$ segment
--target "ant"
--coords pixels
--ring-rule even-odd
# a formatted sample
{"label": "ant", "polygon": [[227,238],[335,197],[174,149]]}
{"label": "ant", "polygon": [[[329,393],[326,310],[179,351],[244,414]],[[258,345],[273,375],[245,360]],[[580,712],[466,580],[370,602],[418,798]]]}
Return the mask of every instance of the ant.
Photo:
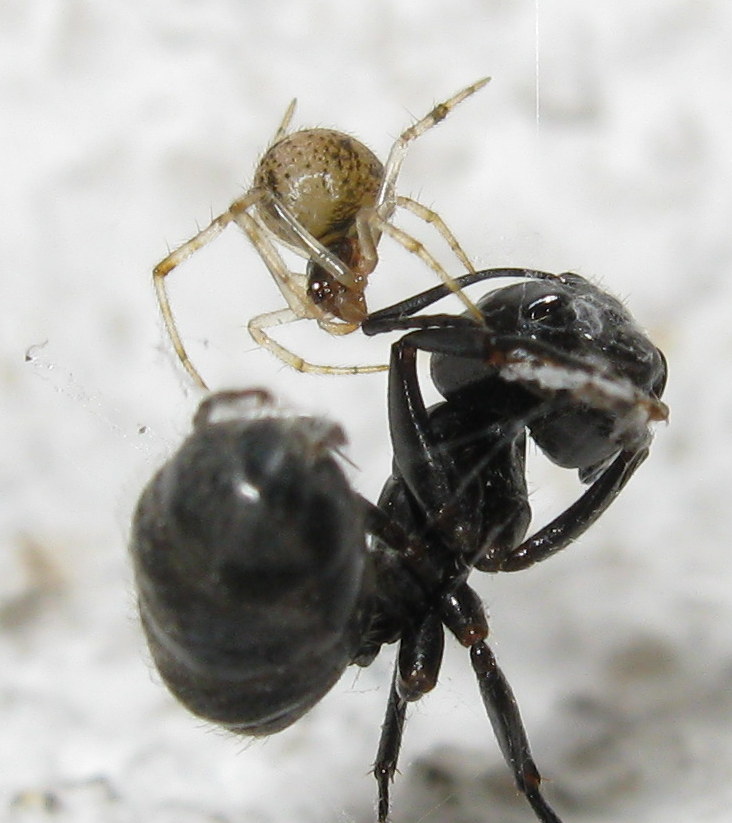
{"label": "ant", "polygon": [[[349,374],[386,370],[386,366],[335,367],[311,364],[273,340],[265,330],[300,319],[312,318],[331,335],[344,335],[357,330],[368,313],[364,295],[368,279],[378,262],[378,245],[384,232],[431,267],[446,284],[451,280],[445,269],[423,245],[390,221],[396,208],[400,206],[436,228],[468,272],[475,269],[450,230],[439,215],[413,199],[396,194],[397,179],[410,144],[447,117],[454,108],[489,82],[485,77],[439,104],[395,139],[384,165],[364,144],[346,133],[323,128],[288,131],[296,103],[293,99],[268,149],[257,165],[252,186],[209,225],[161,261],[153,270],[153,281],[164,322],[178,358],[199,387],[208,388],[190,360],[177,329],[165,287],[165,277],[186,259],[213,240],[232,221],[244,231],[264,262],[287,304],[287,308],[259,315],[249,320],[248,329],[255,342],[297,370],[316,373]],[[277,242],[308,261],[305,275],[290,270],[276,247]],[[476,320],[481,319],[469,300],[456,291]]]}
{"label": "ant", "polygon": [[[441,285],[372,315],[362,325],[365,334],[412,329],[392,346],[389,374],[388,410],[394,459],[392,475],[378,500],[378,510],[408,534],[408,547],[398,558],[421,583],[423,606],[397,621],[388,640],[399,640],[400,646],[374,771],[379,784],[379,823],[388,819],[389,787],[396,770],[407,704],[435,687],[441,663],[444,625],[467,647],[485,707],[503,754],[518,786],[542,823],[560,823],[540,791],[540,778],[511,688],[485,641],[489,629],[481,601],[465,581],[473,569],[489,572],[520,571],[554,555],[582,535],[610,505],[648,455],[651,440],[650,423],[668,418],[668,409],[661,401],[667,378],[667,362],[618,300],[575,273],[554,274],[526,269],[493,269],[468,274],[453,281],[458,288],[495,278],[521,278],[524,282],[493,290],[476,303],[484,322],[477,326],[471,316],[427,315],[417,313],[452,291]],[[576,502],[526,540],[531,515],[525,473],[528,435],[554,464],[578,470],[580,482],[591,485]],[[417,375],[417,351],[431,354],[431,378],[444,400],[427,409]],[[378,569],[388,566],[396,545],[375,533],[371,549]],[[382,597],[386,601],[398,597],[400,580]],[[383,601],[376,611],[388,615],[390,604]]]}
{"label": "ant", "polygon": [[[367,334],[409,329],[392,347],[387,398],[394,467],[376,506],[353,491],[337,460],[346,439],[338,425],[277,410],[269,394],[260,390],[218,393],[204,400],[194,420],[194,432],[144,490],[135,515],[131,544],[142,621],[155,663],[171,691],[194,713],[244,735],[267,735],[291,725],[322,698],[349,665],[369,666],[383,644],[400,643],[374,770],[378,786],[378,821],[389,820],[389,788],[397,767],[407,705],[437,685],[446,627],[468,651],[484,706],[514,780],[541,823],[561,823],[545,798],[515,697],[486,640],[489,626],[480,599],[466,581],[474,568],[485,572],[520,571],[555,554],[581,535],[605,511],[649,453],[651,422],[668,418],[661,399],[668,369],[662,353],[648,340],[621,303],[578,275],[496,268],[457,278],[458,287],[498,277],[518,277],[522,282],[492,290],[477,303],[483,318],[419,313],[452,291],[444,284],[370,316],[363,327]],[[551,522],[526,539],[531,516],[524,470],[528,437],[557,465],[577,469],[588,490]],[[427,409],[415,366],[419,350],[431,354],[432,381],[445,399]]]}

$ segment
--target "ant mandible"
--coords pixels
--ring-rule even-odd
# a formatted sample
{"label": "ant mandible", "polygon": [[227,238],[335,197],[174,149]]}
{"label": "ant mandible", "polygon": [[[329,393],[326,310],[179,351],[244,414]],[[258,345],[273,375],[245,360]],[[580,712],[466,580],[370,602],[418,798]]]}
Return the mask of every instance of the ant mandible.
{"label": "ant mandible", "polygon": [[[666,361],[619,302],[579,276],[503,268],[459,277],[459,287],[496,277],[520,277],[522,282],[489,292],[478,304],[484,323],[465,316],[419,314],[422,309],[451,292],[444,284],[369,317],[365,332],[411,329],[392,346],[389,380],[389,418],[395,465],[376,507],[352,490],[336,459],[345,439],[340,428],[322,420],[279,412],[265,391],[217,393],[203,402],[194,421],[194,433],[148,485],[137,507],[131,542],[142,621],[156,665],[171,691],[194,713],[242,734],[267,735],[289,726],[323,697],[350,663],[368,666],[385,643],[400,643],[374,770],[379,790],[378,821],[388,821],[389,787],[397,766],[407,705],[437,684],[446,626],[469,651],[481,695],[504,758],[541,823],[560,823],[546,800],[514,695],[487,642],[488,624],[480,599],[466,581],[472,571],[518,571],[555,554],[581,535],[610,505],[648,454],[651,422],[666,419],[668,411],[660,399],[666,382]],[[526,440],[530,436],[557,465],[576,469],[589,488],[559,516],[525,540],[530,518],[525,472]],[[432,355],[432,379],[445,400],[428,409],[423,402],[415,358],[420,349]]]}
{"label": "ant mandible", "polygon": [[[287,308],[256,316],[248,321],[248,329],[254,341],[299,371],[334,374],[350,374],[385,370],[386,366],[335,367],[311,364],[276,342],[265,330],[308,317],[332,335],[343,335],[357,330],[368,313],[364,295],[369,276],[377,265],[379,240],[384,232],[422,259],[447,285],[452,281],[443,267],[421,243],[390,221],[397,206],[403,208],[437,229],[468,272],[475,269],[441,216],[416,201],[396,193],[397,179],[409,145],[448,116],[457,105],[483,87],[490,79],[485,77],[439,104],[395,139],[384,165],[362,142],[342,132],[321,128],[287,132],[296,105],[293,100],[267,151],[258,164],[251,187],[208,226],[161,261],[153,270],[153,281],[164,322],[177,356],[197,385],[205,389],[207,385],[190,360],[177,328],[165,287],[167,275],[190,256],[210,242],[232,221],[246,234],[267,267],[286,302]],[[307,260],[306,275],[290,270],[274,244],[279,243]],[[470,312],[480,319],[472,304],[456,290]]]}

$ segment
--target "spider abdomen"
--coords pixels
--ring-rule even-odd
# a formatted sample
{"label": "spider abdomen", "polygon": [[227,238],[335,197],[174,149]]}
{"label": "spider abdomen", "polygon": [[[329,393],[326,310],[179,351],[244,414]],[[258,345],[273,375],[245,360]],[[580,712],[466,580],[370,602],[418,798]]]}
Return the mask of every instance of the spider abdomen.
{"label": "spider abdomen", "polygon": [[[278,199],[307,232],[326,245],[346,232],[360,210],[375,205],[383,176],[383,166],[377,157],[360,141],[339,131],[318,128],[298,131],[288,135],[273,145],[264,155],[258,166],[253,187],[266,189]],[[270,230],[280,239],[286,242],[293,242],[281,219],[264,207],[262,211],[262,219]]]}

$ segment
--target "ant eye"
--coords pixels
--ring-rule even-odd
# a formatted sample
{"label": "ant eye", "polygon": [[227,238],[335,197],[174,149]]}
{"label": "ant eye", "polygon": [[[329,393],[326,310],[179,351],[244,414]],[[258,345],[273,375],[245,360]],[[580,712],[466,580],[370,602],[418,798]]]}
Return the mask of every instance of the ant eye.
{"label": "ant eye", "polygon": [[557,294],[547,294],[529,304],[526,308],[525,313],[528,320],[559,328],[565,327],[574,320],[574,315],[569,302],[564,296]]}

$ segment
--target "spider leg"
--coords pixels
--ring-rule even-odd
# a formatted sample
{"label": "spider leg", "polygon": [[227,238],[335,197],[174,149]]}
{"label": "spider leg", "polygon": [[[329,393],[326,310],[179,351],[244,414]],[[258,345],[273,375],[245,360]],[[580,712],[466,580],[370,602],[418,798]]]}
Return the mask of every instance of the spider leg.
{"label": "spider leg", "polygon": [[[268,350],[281,360],[301,372],[337,375],[371,373],[387,370],[385,365],[354,366],[333,366],[310,363],[273,340],[265,329],[307,318],[315,319],[320,327],[332,334],[347,334],[356,330],[358,325],[335,321],[308,298],[304,276],[291,271],[269,238],[267,230],[249,212],[243,211],[235,216],[237,223],[245,232],[265,263],[288,305],[288,309],[259,315],[251,319],[248,324],[249,333],[257,344]],[[331,258],[348,271],[342,262],[310,235],[303,228],[276,199],[264,192],[261,199],[270,204],[275,204],[279,215],[288,215],[292,222],[287,225],[296,228],[298,237],[313,245],[313,253],[318,253],[315,245],[322,250],[323,258],[317,258],[327,268],[324,258]],[[307,258],[311,247],[299,248],[293,245],[292,249]]]}
{"label": "spider leg", "polygon": [[[234,220],[247,236],[267,267],[277,286],[292,311],[299,317],[316,319],[324,315],[307,297],[304,276],[290,270],[270,238],[270,232],[262,223],[245,208],[238,208],[234,203],[230,210],[234,212]],[[276,202],[268,192],[262,190],[258,192],[256,204]],[[290,246],[295,252],[307,258],[307,252],[298,246]]]}
{"label": "spider leg", "polygon": [[437,105],[425,116],[402,133],[393,144],[384,167],[384,174],[381,187],[377,199],[376,206],[381,211],[382,204],[386,204],[382,215],[386,220],[390,216],[396,202],[395,195],[396,182],[410,143],[414,141],[428,130],[445,119],[456,106],[488,83],[491,78],[484,78],[462,90],[447,100]]}
{"label": "spider leg", "polygon": [[[300,372],[335,375],[349,375],[385,371],[388,367],[384,365],[362,366],[339,366],[321,365],[310,363],[275,341],[265,330],[274,327],[297,321],[304,318],[289,308],[258,315],[251,319],[248,324],[248,331],[255,342],[285,363]],[[346,333],[354,328],[350,328],[340,333]],[[344,324],[338,324],[339,331]]]}
{"label": "spider leg", "polygon": [[[385,370],[385,366],[343,367],[318,366],[308,363],[275,342],[262,329],[304,318],[314,318],[331,333],[349,333],[358,327],[332,323],[327,315],[308,299],[303,276],[291,271],[269,237],[269,232],[249,210],[263,202],[278,203],[267,191],[252,190],[233,202],[227,211],[217,217],[205,228],[159,263],[153,271],[153,280],[165,326],[178,358],[199,388],[208,389],[207,385],[190,359],[177,328],[165,287],[165,279],[170,272],[197,251],[215,239],[231,222],[235,222],[244,232],[262,259],[288,305],[288,310],[257,316],[249,324],[249,330],[255,341],[297,370],[333,374],[350,374]],[[321,249],[324,258],[337,260],[337,266],[345,267],[336,257],[311,237],[311,242]],[[293,250],[306,258],[312,250],[308,247],[294,246]],[[330,269],[329,264],[323,259],[323,266]]]}
{"label": "spider leg", "polygon": [[[356,324],[333,321],[330,316],[308,298],[304,276],[291,271],[269,238],[267,230],[247,210],[236,213],[234,219],[246,234],[264,262],[288,305],[289,309],[258,315],[250,320],[248,326],[249,332],[255,342],[298,371],[314,374],[367,374],[386,370],[387,366],[381,364],[372,366],[332,366],[310,363],[275,341],[265,330],[304,318],[316,320],[319,326],[332,334],[349,334],[359,328]],[[301,248],[292,244],[291,249],[304,257],[312,257],[336,277],[336,272],[346,272],[350,280],[355,282],[353,274],[343,262],[304,229],[282,204],[268,192],[262,192],[260,202],[272,206],[302,244]]]}
{"label": "spider leg", "polygon": [[289,126],[293,117],[297,102],[295,97],[288,106],[281,122],[270,143],[270,147],[278,142],[287,134]]}
{"label": "spider leg", "polygon": [[[207,385],[189,358],[177,329],[165,288],[164,278],[178,265],[216,237],[229,223],[234,222],[242,229],[264,262],[287,303],[292,316],[275,313],[274,326],[299,317],[321,319],[324,315],[307,298],[302,276],[292,273],[270,239],[267,231],[248,210],[267,197],[267,193],[260,190],[251,190],[241,198],[234,201],[226,212],[214,219],[211,224],[186,243],[177,249],[154,268],[153,276],[156,292],[168,333],[179,359],[198,386],[207,390]],[[272,341],[263,343],[253,334],[254,339],[290,364],[299,359]],[[262,318],[256,318],[250,328],[256,329]]]}
{"label": "spider leg", "polygon": [[[290,270],[270,239],[267,231],[249,212],[243,211],[235,215],[236,222],[245,232],[263,260],[288,305],[288,309],[262,314],[251,319],[248,324],[249,333],[257,344],[268,350],[281,360],[301,372],[337,375],[369,373],[387,370],[385,365],[343,367],[313,364],[296,355],[271,338],[265,329],[308,318],[316,320],[320,326],[332,334],[347,334],[357,330],[357,325],[334,321],[307,297],[305,277]],[[262,200],[276,202],[268,193],[263,193]],[[307,256],[307,250],[295,248],[302,256]],[[337,260],[327,249],[323,253]]]}
{"label": "spider leg", "polygon": [[207,389],[206,384],[190,360],[181,339],[172,311],[165,286],[165,278],[179,265],[218,236],[228,224],[237,219],[237,211],[245,211],[259,198],[258,192],[250,191],[233,203],[228,210],[215,218],[209,225],[171,253],[153,268],[153,281],[158,301],[169,338],[180,361],[199,388]]}
{"label": "spider leg", "polygon": [[396,201],[398,206],[410,211],[429,225],[433,225],[468,272],[475,273],[475,268],[455,236],[438,213],[428,208],[414,199],[403,196],[398,196]]}
{"label": "spider leg", "polygon": [[[367,215],[360,214],[357,218],[357,227],[360,239],[362,234],[367,234],[367,230],[361,230],[364,221],[372,231],[376,228],[379,232],[386,233],[402,246],[409,252],[416,255],[434,271],[445,286],[460,299],[474,320],[481,325],[483,324],[483,316],[473,302],[460,288],[440,263],[427,249],[424,245],[410,234],[392,224],[385,219],[381,218],[377,210],[369,210]],[[472,269],[472,265],[467,261],[468,268]]]}
{"label": "spider leg", "polygon": [[264,192],[263,199],[290,231],[297,242],[288,244],[292,250],[304,257],[318,264],[339,282],[348,288],[354,289],[358,286],[357,276],[348,266],[303,227],[302,225],[282,203],[269,192]]}

